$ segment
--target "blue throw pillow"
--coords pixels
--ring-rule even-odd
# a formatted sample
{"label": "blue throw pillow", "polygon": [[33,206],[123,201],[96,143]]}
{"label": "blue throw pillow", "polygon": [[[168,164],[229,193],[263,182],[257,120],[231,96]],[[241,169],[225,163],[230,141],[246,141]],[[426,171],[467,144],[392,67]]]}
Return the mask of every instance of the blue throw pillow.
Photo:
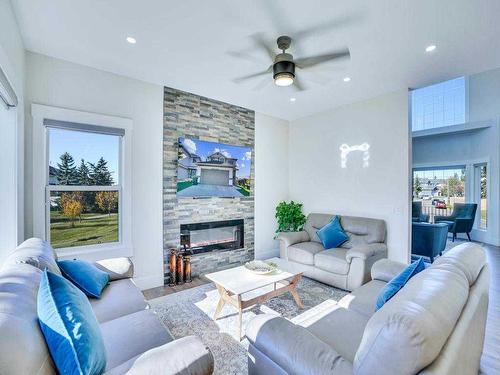
{"label": "blue throw pillow", "polygon": [[385,285],[380,292],[377,299],[375,308],[376,312],[379,309],[397,293],[410,279],[412,277],[425,269],[425,262],[421,256],[418,260],[412,263],[404,269],[401,273],[396,276]]}
{"label": "blue throw pillow", "polygon": [[81,260],[64,260],[58,261],[58,265],[64,277],[68,279],[88,296],[91,297],[100,298],[102,291],[109,282],[109,274],[99,269],[89,262]]}
{"label": "blue throw pillow", "polygon": [[325,249],[335,248],[338,247],[349,239],[348,235],[346,234],[341,226],[339,217],[335,215],[335,218],[329,223],[316,232],[323,245]]}
{"label": "blue throw pillow", "polygon": [[96,375],[102,373],[106,366],[106,356],[104,344],[99,325],[87,297],[69,281],[62,277],[44,270],[38,290],[37,308],[39,323],[53,360],[60,374]]}

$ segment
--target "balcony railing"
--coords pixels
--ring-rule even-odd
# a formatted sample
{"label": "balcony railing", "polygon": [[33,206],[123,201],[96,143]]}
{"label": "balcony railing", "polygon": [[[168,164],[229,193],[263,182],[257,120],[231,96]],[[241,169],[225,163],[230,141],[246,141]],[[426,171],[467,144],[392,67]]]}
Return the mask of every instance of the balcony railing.
{"label": "balcony railing", "polygon": [[422,209],[422,213],[429,215],[429,222],[433,223],[434,221],[434,217],[437,216],[447,216],[451,215],[452,212],[452,208],[446,207],[448,208],[436,208],[435,206],[431,205],[427,206],[423,205]]}

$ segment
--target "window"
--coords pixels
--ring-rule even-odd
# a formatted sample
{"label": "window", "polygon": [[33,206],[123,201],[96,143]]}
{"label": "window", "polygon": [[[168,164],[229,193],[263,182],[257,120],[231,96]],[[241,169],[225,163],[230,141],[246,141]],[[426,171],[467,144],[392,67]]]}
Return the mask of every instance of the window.
{"label": "window", "polygon": [[478,164],[474,166],[475,183],[476,201],[478,204],[478,216],[477,225],[479,229],[487,230],[487,223],[488,191],[488,179],[487,164]]}
{"label": "window", "polygon": [[46,193],[47,197],[46,214],[46,237],[54,248],[64,248],[121,242],[121,223],[122,177],[120,171],[122,142],[124,131],[120,129],[47,120],[43,123],[46,125],[48,162],[46,166]]}
{"label": "window", "polygon": [[413,201],[422,201],[422,211],[430,216],[431,223],[435,215],[449,215],[452,211],[455,203],[465,203],[466,179],[466,166],[457,166],[455,167],[440,167],[424,169],[417,169],[413,171]]}
{"label": "window", "polygon": [[411,91],[411,117],[412,131],[416,131],[442,127],[465,123],[467,120],[467,100],[466,79],[464,76],[454,79]]}

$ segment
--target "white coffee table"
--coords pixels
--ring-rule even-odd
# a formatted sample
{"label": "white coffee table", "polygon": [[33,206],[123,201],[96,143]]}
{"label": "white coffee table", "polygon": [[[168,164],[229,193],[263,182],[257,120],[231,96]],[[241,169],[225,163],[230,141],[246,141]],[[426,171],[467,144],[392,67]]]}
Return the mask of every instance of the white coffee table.
{"label": "white coffee table", "polygon": [[274,297],[278,296],[287,292],[291,293],[297,305],[302,309],[303,305],[297,291],[296,287],[302,276],[302,273],[292,273],[280,270],[270,274],[262,275],[257,274],[242,266],[204,275],[210,280],[216,284],[220,297],[214,316],[215,321],[226,303],[234,306],[238,311],[239,337],[241,340],[242,310],[251,306],[263,303]]}

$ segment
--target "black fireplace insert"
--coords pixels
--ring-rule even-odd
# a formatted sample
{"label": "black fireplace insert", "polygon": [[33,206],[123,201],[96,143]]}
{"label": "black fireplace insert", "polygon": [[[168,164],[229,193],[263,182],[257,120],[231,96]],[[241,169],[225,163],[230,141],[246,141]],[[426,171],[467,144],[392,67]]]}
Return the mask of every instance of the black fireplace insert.
{"label": "black fireplace insert", "polygon": [[239,249],[244,247],[244,219],[229,220],[210,222],[183,224],[180,225],[180,244],[190,250],[191,254],[197,254],[214,251]]}

